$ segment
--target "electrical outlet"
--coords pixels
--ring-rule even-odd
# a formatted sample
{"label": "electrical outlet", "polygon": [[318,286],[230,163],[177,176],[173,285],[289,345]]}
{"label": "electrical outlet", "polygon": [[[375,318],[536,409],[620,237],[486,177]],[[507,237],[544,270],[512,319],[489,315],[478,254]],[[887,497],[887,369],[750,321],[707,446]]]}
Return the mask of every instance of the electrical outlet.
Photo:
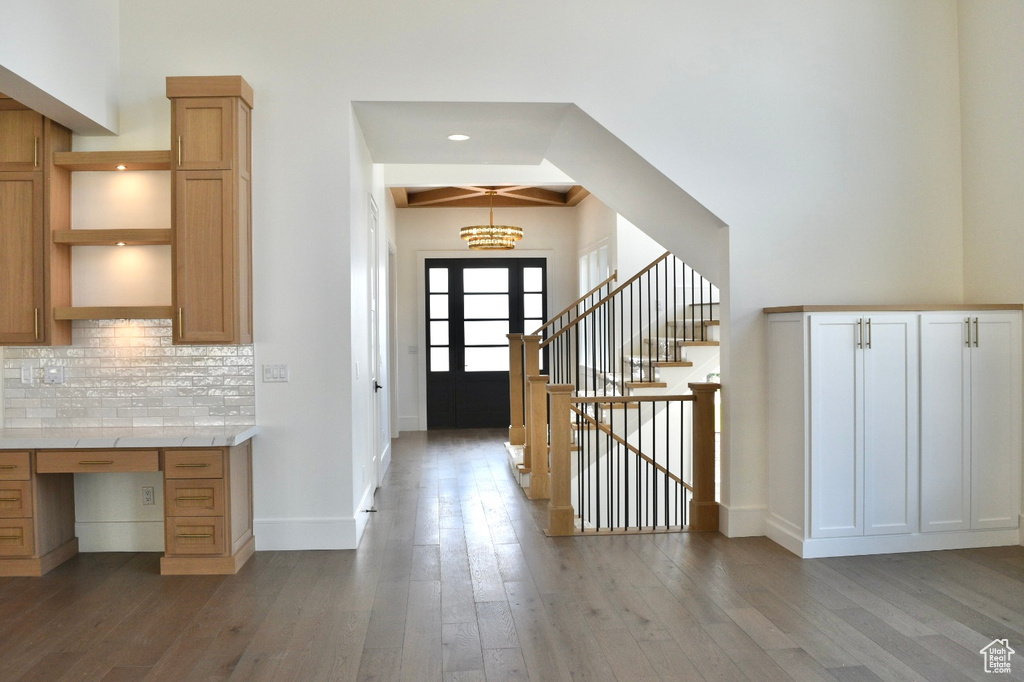
{"label": "electrical outlet", "polygon": [[45,384],[63,384],[65,380],[64,366],[58,365],[59,366],[44,367],[43,382]]}
{"label": "electrical outlet", "polygon": [[142,505],[155,505],[155,490],[153,486],[142,486],[143,500]]}

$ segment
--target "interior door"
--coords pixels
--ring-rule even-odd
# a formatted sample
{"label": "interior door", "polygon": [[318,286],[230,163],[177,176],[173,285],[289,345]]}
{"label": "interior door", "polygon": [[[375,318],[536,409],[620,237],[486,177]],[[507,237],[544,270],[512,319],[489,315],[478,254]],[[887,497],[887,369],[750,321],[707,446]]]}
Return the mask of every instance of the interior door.
{"label": "interior door", "polygon": [[428,375],[427,380],[427,406],[428,428],[504,427],[509,424],[508,357],[508,334],[536,330],[545,318],[545,259],[478,258],[474,259],[428,259],[426,263]]}

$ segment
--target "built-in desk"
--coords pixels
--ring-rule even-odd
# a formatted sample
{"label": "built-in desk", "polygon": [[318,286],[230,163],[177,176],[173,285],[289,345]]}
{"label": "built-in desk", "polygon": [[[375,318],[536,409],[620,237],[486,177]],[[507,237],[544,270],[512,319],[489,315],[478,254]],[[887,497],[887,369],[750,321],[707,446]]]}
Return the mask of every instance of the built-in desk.
{"label": "built-in desk", "polygon": [[240,427],[236,429],[178,430],[153,429],[145,430],[62,429],[48,431],[24,429],[0,430],[0,576],[40,576],[79,553],[75,532],[74,473],[162,471],[164,480],[164,521],[165,553],[160,564],[162,574],[235,574],[256,548],[253,534],[251,444],[256,427]]}

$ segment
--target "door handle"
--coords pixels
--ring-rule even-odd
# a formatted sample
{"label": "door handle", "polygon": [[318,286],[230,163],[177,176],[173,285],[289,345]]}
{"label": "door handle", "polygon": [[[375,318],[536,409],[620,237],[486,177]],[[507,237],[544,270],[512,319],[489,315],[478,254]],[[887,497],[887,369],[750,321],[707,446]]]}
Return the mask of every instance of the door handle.
{"label": "door handle", "polygon": [[375,393],[382,389],[384,387],[381,385],[374,378],[373,384]]}

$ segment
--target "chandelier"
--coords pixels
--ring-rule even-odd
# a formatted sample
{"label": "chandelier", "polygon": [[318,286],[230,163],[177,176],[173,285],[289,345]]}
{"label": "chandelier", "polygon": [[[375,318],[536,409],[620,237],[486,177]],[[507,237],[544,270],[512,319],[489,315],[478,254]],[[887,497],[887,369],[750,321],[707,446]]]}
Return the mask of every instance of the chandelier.
{"label": "chandelier", "polygon": [[460,238],[468,242],[469,250],[509,250],[514,249],[516,241],[522,239],[523,233],[523,228],[505,225],[494,225],[493,214],[493,196],[497,193],[493,189],[486,192],[490,199],[490,217],[488,225],[467,226],[460,229]]}

